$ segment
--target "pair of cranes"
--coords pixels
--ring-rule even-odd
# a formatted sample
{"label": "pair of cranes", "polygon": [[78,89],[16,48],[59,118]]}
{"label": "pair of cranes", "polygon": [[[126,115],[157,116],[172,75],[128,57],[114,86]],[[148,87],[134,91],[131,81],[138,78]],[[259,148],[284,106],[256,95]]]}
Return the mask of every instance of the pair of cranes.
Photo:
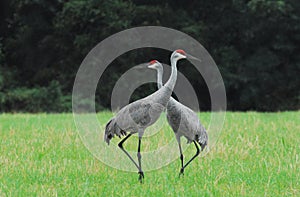
{"label": "pair of cranes", "polygon": [[[146,97],[131,103],[121,109],[106,125],[104,139],[108,144],[112,138],[116,135],[120,137],[124,135],[127,136],[120,141],[118,145],[121,149],[135,165],[137,167],[139,175],[139,181],[142,182],[144,178],[144,174],[142,170],[141,161],[141,155],[140,150],[141,146],[141,142],[145,129],[155,123],[158,119],[161,113],[166,109],[168,122],[175,134],[178,143],[180,154],[181,164],[180,175],[184,175],[184,170],[190,163],[194,159],[199,155],[200,151],[198,144],[199,144],[202,151],[207,144],[208,138],[207,132],[200,122],[196,113],[171,97],[172,92],[176,83],[177,77],[177,61],[182,59],[195,58],[180,49],[173,51],[170,59],[171,63],[171,75],[167,82],[163,86],[162,81],[163,68],[160,62],[156,60],[151,61],[146,65],[150,69],[155,69],[157,72],[157,78],[158,90],[152,94]],[[137,153],[138,163],[132,158],[128,152],[124,149],[123,144],[131,135],[137,133],[138,133],[138,149]],[[193,142],[197,151],[195,155],[184,165],[183,155],[181,145],[181,136],[187,137],[188,143]],[[128,135],[126,135],[126,131],[130,131]]]}

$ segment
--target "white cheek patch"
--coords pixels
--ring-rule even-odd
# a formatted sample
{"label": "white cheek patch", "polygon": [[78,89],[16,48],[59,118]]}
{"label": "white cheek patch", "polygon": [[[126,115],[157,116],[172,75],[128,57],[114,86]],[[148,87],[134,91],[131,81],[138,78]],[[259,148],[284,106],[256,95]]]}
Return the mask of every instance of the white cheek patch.
{"label": "white cheek patch", "polygon": [[177,54],[178,59],[182,59],[187,57],[186,56],[180,53],[177,53]]}
{"label": "white cheek patch", "polygon": [[156,69],[155,64],[151,65],[149,65],[148,68],[155,69]]}

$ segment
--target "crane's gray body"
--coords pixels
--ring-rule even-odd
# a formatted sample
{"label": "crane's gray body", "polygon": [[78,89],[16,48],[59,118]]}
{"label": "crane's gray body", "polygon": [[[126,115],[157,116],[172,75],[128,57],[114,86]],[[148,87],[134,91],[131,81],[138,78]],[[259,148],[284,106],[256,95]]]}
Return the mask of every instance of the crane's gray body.
{"label": "crane's gray body", "polygon": [[168,86],[164,86],[154,93],[142,99],[136,101],[124,107],[110,120],[106,126],[105,135],[105,139],[108,144],[110,140],[115,135],[120,137],[126,134],[125,130],[133,134],[139,132],[140,135],[142,135],[145,128],[155,123],[161,114],[165,109],[171,95],[172,91]]}
{"label": "crane's gray body", "polygon": [[196,113],[189,108],[177,101],[173,98],[171,96],[170,100],[167,105],[167,119],[169,124],[173,130],[176,136],[176,138],[179,142],[181,136],[183,136],[187,138],[188,142],[189,143],[193,141],[194,140],[196,141],[202,146],[207,144],[208,137],[205,129],[200,122],[198,117]]}

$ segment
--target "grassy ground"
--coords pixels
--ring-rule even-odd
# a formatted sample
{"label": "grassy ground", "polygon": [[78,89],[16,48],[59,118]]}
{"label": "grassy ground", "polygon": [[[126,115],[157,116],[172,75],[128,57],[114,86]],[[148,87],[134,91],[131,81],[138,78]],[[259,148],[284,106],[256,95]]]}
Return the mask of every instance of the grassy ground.
{"label": "grassy ground", "polygon": [[[1,140],[0,159],[0,196],[86,196],[164,196],[168,195],[177,196],[300,196],[300,112],[262,113],[249,112],[247,113],[227,113],[224,127],[217,146],[206,156],[197,158],[186,170],[184,177],[178,178],[180,163],[179,159],[167,166],[155,171],[146,172],[144,185],[139,183],[137,173],[119,171],[103,164],[92,156],[82,143],[74,125],[72,114],[47,115],[43,114],[36,115],[20,114],[6,114],[0,115],[0,136]],[[201,113],[201,118],[204,125],[208,125],[209,113]],[[194,149],[191,145],[185,152],[186,159],[194,153]],[[106,119],[100,120],[104,124],[112,114],[106,113]],[[172,136],[171,129],[165,128],[167,135]],[[128,145],[137,143],[133,137]]]}

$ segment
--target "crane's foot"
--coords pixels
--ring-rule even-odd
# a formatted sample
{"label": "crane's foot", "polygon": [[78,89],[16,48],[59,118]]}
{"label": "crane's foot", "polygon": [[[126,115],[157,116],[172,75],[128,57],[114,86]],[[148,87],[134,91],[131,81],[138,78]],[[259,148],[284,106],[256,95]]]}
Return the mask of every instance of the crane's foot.
{"label": "crane's foot", "polygon": [[179,177],[184,176],[184,168],[181,168],[179,175]]}
{"label": "crane's foot", "polygon": [[142,182],[143,184],[144,174],[141,170],[140,172],[138,172],[139,176],[139,180],[141,184]]}

